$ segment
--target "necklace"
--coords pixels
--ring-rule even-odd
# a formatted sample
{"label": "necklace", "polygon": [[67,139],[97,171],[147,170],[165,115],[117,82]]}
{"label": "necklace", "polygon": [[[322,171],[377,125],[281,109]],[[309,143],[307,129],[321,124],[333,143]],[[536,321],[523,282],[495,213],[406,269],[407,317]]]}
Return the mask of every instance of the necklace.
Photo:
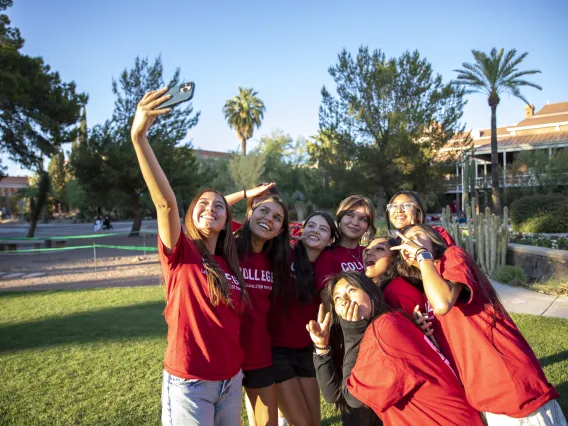
{"label": "necklace", "polygon": [[361,259],[361,246],[358,246],[357,249],[358,256],[356,257],[351,253],[350,249],[349,249],[346,247],[344,247],[346,250],[355,261],[360,261]]}

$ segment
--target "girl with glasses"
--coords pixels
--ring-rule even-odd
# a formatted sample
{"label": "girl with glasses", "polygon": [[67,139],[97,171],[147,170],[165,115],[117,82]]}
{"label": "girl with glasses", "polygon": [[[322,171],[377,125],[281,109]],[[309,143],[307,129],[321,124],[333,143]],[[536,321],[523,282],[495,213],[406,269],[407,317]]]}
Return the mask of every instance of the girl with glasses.
{"label": "girl with glasses", "polygon": [[[391,199],[386,208],[387,226],[390,232],[393,229],[402,231],[411,225],[424,223],[426,220],[424,206],[418,194],[410,191],[398,191]],[[448,246],[456,245],[453,238],[443,227],[435,226],[434,228],[444,240]]]}

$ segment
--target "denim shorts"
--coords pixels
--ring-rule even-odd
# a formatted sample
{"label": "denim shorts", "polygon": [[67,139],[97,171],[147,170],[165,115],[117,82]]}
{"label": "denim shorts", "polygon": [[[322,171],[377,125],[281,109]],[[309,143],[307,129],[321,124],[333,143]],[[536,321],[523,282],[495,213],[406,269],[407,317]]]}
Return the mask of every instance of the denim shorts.
{"label": "denim shorts", "polygon": [[220,381],[209,381],[194,379],[185,379],[174,376],[164,371],[162,386],[162,425],[167,426],[206,425],[217,426],[240,426],[241,398],[242,370],[231,379]]}

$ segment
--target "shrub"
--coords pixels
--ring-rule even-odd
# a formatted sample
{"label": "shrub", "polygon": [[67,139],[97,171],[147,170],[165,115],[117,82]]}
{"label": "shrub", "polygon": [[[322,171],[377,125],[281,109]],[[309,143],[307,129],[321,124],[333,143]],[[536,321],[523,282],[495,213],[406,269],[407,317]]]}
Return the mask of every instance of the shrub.
{"label": "shrub", "polygon": [[540,233],[547,233],[566,232],[568,229],[568,197],[558,194],[547,194],[543,195],[534,195],[523,197],[512,203],[510,210],[511,223],[514,230],[519,232]]}
{"label": "shrub", "polygon": [[496,280],[503,283],[518,286],[527,284],[528,279],[522,268],[517,266],[505,265],[497,268],[492,272],[491,277]]}

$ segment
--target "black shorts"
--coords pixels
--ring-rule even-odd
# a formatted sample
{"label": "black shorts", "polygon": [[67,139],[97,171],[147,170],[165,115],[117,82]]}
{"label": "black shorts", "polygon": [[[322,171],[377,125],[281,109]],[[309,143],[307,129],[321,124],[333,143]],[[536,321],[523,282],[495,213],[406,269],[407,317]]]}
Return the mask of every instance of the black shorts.
{"label": "black shorts", "polygon": [[313,361],[313,345],[303,348],[294,348],[278,347],[272,348],[273,365],[275,382],[280,383],[296,377],[302,377],[309,378],[316,377],[315,369]]}
{"label": "black shorts", "polygon": [[242,385],[247,388],[262,388],[267,387],[275,383],[275,379],[274,375],[273,366],[272,366],[251,370],[243,370],[243,378]]}

